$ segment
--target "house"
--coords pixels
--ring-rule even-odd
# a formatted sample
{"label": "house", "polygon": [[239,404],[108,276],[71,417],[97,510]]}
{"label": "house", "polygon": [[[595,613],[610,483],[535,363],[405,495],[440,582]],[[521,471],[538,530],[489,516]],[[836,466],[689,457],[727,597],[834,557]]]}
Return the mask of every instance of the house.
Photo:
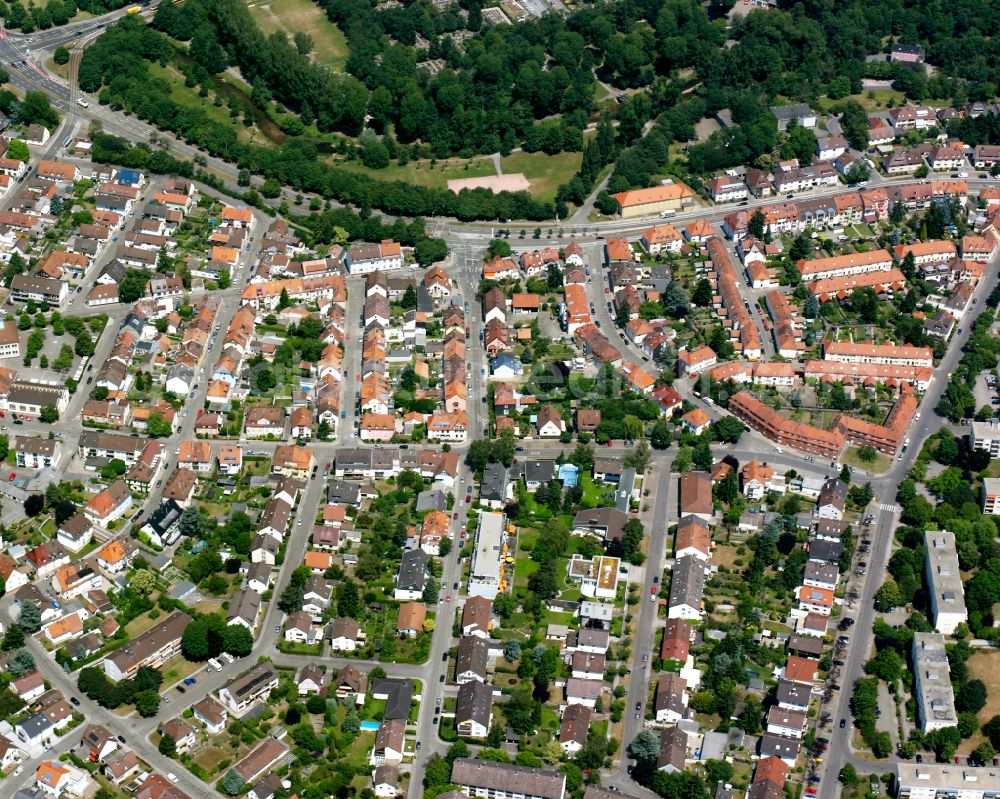
{"label": "house", "polygon": [[211,696],[206,697],[192,706],[193,717],[203,724],[208,732],[213,735],[218,734],[224,730],[228,720],[228,710]]}
{"label": "house", "polygon": [[687,472],[680,477],[680,514],[682,518],[689,515],[697,516],[707,523],[711,523],[714,516],[714,509],[712,501],[712,488],[711,477],[708,472]]}
{"label": "house", "polygon": [[654,700],[654,717],[657,722],[673,724],[687,717],[687,709],[686,680],[676,673],[667,672],[659,675],[656,685]]}
{"label": "house", "polygon": [[[5,736],[0,736],[0,769],[6,773],[13,771],[21,762],[24,754],[20,748],[9,738]],[[15,797],[19,798],[15,793]]]}
{"label": "house", "polygon": [[352,652],[356,650],[360,635],[360,625],[353,618],[341,617],[331,621],[326,630],[326,637],[330,641],[331,649],[338,652]]}
{"label": "house", "polygon": [[605,684],[601,681],[586,679],[580,679],[571,677],[566,680],[565,691],[567,705],[580,704],[592,709],[596,707],[597,700],[601,697]]}
{"label": "house", "polygon": [[280,407],[264,406],[251,406],[246,410],[244,418],[244,430],[247,438],[265,438],[269,437],[284,438],[285,423],[284,418],[284,409]]}
{"label": "house", "polygon": [[684,516],[678,524],[674,539],[675,551],[675,557],[679,559],[688,556],[692,556],[706,562],[710,557],[712,546],[711,534],[708,525],[698,516]]}
{"label": "house", "polygon": [[773,476],[773,468],[764,463],[752,459],[744,465],[741,474],[743,495],[750,501],[755,502],[760,501],[769,490]]}
{"label": "house", "polygon": [[502,463],[487,463],[484,469],[480,489],[480,503],[494,509],[501,509],[513,496],[513,486],[509,483],[508,470]]}
{"label": "house", "polygon": [[314,663],[306,663],[300,670],[295,679],[295,683],[298,687],[299,691],[299,696],[307,696],[310,694],[323,694],[326,687],[326,677],[322,669]]}
{"label": "house", "polygon": [[59,761],[43,760],[35,773],[35,785],[42,791],[45,796],[55,799],[62,796],[83,797],[94,789],[95,784],[86,770],[76,768],[68,763]]}
{"label": "house", "polygon": [[492,721],[493,688],[486,683],[473,680],[461,685],[458,691],[455,713],[455,724],[457,732],[461,736],[477,739],[484,739],[489,732]]}
{"label": "house", "polygon": [[162,728],[162,734],[171,736],[175,740],[177,752],[184,753],[193,746],[196,740],[194,727],[182,718],[174,718],[165,723]]}
{"label": "house", "polygon": [[219,699],[226,710],[236,717],[242,717],[257,700],[269,695],[272,689],[279,685],[278,672],[270,662],[265,661],[256,664],[229,682],[219,690]]}
{"label": "house", "polygon": [[373,681],[371,689],[371,697],[376,700],[386,701],[383,718],[387,720],[404,720],[408,719],[415,686],[412,680],[399,678],[380,678]]}
{"label": "house", "polygon": [[376,797],[393,797],[398,794],[399,770],[397,766],[388,764],[384,764],[375,768],[372,775],[372,788]]}
{"label": "house", "polygon": [[545,405],[539,410],[536,423],[537,433],[539,437],[559,438],[565,431],[566,427],[556,407],[552,405]]}
{"label": "house", "polygon": [[827,519],[840,520],[844,518],[848,488],[847,484],[838,478],[830,478],[825,482],[817,500],[816,515],[820,518]]}
{"label": "house", "polygon": [[378,271],[384,271],[403,267],[403,257],[401,245],[392,240],[383,240],[379,243],[353,243],[344,254],[344,264],[351,275],[360,275]]}
{"label": "house", "polygon": [[660,749],[656,764],[657,770],[672,773],[679,773],[684,771],[687,755],[687,735],[677,724],[664,728],[660,733]]}
{"label": "house", "polygon": [[672,571],[667,615],[667,619],[680,618],[696,621],[700,619],[704,611],[703,601],[705,578],[705,565],[699,558],[688,556],[677,560]]}
{"label": "house", "polygon": [[252,782],[269,771],[282,765],[288,758],[290,753],[288,744],[272,737],[267,737],[244,757],[233,765],[232,769],[243,778],[244,783]]}
{"label": "house", "polygon": [[804,585],[797,590],[797,596],[799,607],[804,610],[826,616],[831,614],[834,602],[834,590]]}
{"label": "house", "polygon": [[547,484],[554,479],[555,471],[555,461],[546,459],[527,459],[522,464],[522,468],[526,489],[530,492],[535,492],[542,484]]}
{"label": "house", "polygon": [[367,681],[367,677],[355,667],[350,665],[345,665],[338,672],[331,681],[328,690],[339,699],[343,699],[352,696],[356,698],[357,704],[363,704]]}
{"label": "house", "polygon": [[677,365],[679,376],[683,377],[697,374],[716,365],[717,361],[716,353],[708,345],[702,345],[691,351],[683,348],[677,352]]}
{"label": "house", "polygon": [[711,424],[711,418],[703,409],[696,408],[681,417],[681,425],[695,435],[699,435],[709,428]]}
{"label": "house", "polygon": [[[59,544],[69,551],[76,553],[80,552],[93,539],[93,528],[84,514],[77,513],[62,522],[57,528],[57,540]],[[14,590],[11,585],[8,581],[6,590]]]}
{"label": "house", "polygon": [[401,561],[394,592],[394,598],[398,600],[416,600],[422,597],[428,576],[428,567],[429,559],[427,553],[420,549],[404,551]]}
{"label": "house", "polygon": [[376,734],[373,750],[369,761],[371,765],[376,766],[387,764],[400,765],[404,754],[405,724],[403,720],[386,720],[381,723]]}
{"label": "house", "polygon": [[227,617],[227,625],[239,625],[245,627],[252,635],[255,631],[262,601],[260,594],[250,588],[237,591],[230,600]]}
{"label": "house", "polygon": [[424,630],[427,609],[425,605],[417,602],[407,602],[400,606],[397,613],[397,633],[405,637],[414,638]]}
{"label": "house", "polygon": [[110,541],[97,551],[96,556],[98,565],[108,573],[117,574],[127,570],[138,552],[138,545],[130,538],[119,537]]}
{"label": "house", "polygon": [[591,709],[581,704],[573,704],[565,707],[560,725],[559,742],[564,753],[571,756],[579,752],[585,745],[593,713]]}
{"label": "house", "polygon": [[689,652],[693,633],[691,623],[684,618],[674,618],[666,620],[660,650],[660,658],[665,661],[675,660],[683,664],[687,659]]}
{"label": "house", "polygon": [[38,671],[32,671],[14,679],[10,684],[11,690],[21,699],[26,703],[30,703],[46,691],[44,679]]}
{"label": "house", "polygon": [[455,682],[460,685],[474,680],[485,683],[488,679],[488,646],[485,640],[479,637],[471,636],[464,636],[459,641],[456,658],[455,675]]}
{"label": "house", "polygon": [[789,738],[771,733],[766,731],[760,738],[759,754],[762,758],[771,757],[777,757],[790,767],[794,766],[797,759],[800,747],[800,741],[796,738]]}
{"label": "house", "polygon": [[602,539],[606,542],[617,541],[621,539],[624,525],[627,520],[627,515],[616,508],[606,507],[591,509],[581,509],[574,518],[572,533],[576,535],[592,535]]}
{"label": "house", "polygon": [[130,490],[123,480],[116,480],[92,498],[84,508],[84,514],[90,522],[101,527],[106,528],[112,522],[122,517],[132,506],[132,498]]}
{"label": "house", "polygon": [[472,596],[467,599],[462,611],[461,626],[463,636],[474,636],[485,640],[489,639],[492,626],[492,603],[489,599],[479,596]]}

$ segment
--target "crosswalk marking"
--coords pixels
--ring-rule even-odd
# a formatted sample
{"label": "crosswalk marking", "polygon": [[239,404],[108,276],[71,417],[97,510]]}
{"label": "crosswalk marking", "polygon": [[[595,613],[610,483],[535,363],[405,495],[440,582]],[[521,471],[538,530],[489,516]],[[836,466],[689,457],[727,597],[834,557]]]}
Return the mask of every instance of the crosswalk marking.
{"label": "crosswalk marking", "polygon": [[880,510],[885,512],[894,513],[898,511],[897,505],[893,503],[882,503],[879,507]]}

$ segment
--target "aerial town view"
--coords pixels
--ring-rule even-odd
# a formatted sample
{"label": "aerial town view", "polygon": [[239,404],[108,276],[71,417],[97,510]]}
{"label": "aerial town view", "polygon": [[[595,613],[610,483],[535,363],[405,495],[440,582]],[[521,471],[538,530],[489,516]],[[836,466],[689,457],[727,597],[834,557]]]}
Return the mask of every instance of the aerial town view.
{"label": "aerial town view", "polygon": [[998,2],[748,0],[306,0],[0,0],[0,729],[0,799],[471,799],[996,799],[1000,789],[1000,47]]}

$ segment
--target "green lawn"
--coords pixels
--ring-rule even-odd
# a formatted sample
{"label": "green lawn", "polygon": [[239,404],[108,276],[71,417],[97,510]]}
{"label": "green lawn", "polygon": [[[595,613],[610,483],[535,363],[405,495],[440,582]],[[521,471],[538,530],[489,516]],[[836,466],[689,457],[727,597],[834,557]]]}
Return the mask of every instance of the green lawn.
{"label": "green lawn", "polygon": [[[335,161],[336,166],[381,180],[390,181],[398,180],[430,188],[446,188],[448,180],[495,175],[496,171],[492,159],[484,156],[471,159],[454,158],[437,160],[433,163],[427,160],[412,161],[403,166],[392,164],[383,170],[373,170],[356,161]],[[582,158],[582,153],[562,153],[550,156],[543,153],[527,153],[519,152],[500,159],[503,174],[523,173],[531,184],[531,194],[543,202],[553,200],[558,186],[570,180],[579,168]]]}
{"label": "green lawn", "polygon": [[559,186],[569,181],[579,169],[582,159],[582,153],[561,153],[550,156],[543,153],[529,153],[519,152],[500,159],[501,167],[504,174],[523,173],[530,183],[532,195],[541,201],[553,201]]}
{"label": "green lawn", "polygon": [[311,37],[313,44],[311,56],[318,63],[325,65],[342,72],[350,52],[346,38],[340,29],[329,20],[321,8],[311,0],[249,0],[248,5],[253,17],[266,36],[281,29],[291,38],[296,32],[303,31]]}
{"label": "green lawn", "polygon": [[867,463],[861,460],[859,456],[859,448],[851,446],[847,448],[843,455],[842,462],[848,465],[856,468],[865,470],[874,474],[880,474],[888,471],[892,464],[892,459],[887,455],[877,452],[875,460],[871,463]]}

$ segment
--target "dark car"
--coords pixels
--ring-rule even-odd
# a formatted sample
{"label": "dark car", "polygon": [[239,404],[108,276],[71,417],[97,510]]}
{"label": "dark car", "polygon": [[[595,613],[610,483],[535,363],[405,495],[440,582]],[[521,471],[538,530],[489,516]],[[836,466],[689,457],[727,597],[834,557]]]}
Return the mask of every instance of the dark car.
{"label": "dark car", "polygon": [[449,656],[448,652],[444,652],[442,655],[442,662],[447,662],[449,657]]}
{"label": "dark car", "polygon": [[71,704],[75,706],[80,706],[80,701],[75,697],[71,697],[70,700]]}
{"label": "dark car", "polygon": [[121,735],[118,735],[116,739],[122,743],[126,743],[126,739]]}
{"label": "dark car", "polygon": [[839,723],[839,728],[843,730],[846,726],[846,719],[842,718]]}
{"label": "dark car", "polygon": [[439,683],[444,683],[446,678],[444,674],[441,674],[439,677]]}

